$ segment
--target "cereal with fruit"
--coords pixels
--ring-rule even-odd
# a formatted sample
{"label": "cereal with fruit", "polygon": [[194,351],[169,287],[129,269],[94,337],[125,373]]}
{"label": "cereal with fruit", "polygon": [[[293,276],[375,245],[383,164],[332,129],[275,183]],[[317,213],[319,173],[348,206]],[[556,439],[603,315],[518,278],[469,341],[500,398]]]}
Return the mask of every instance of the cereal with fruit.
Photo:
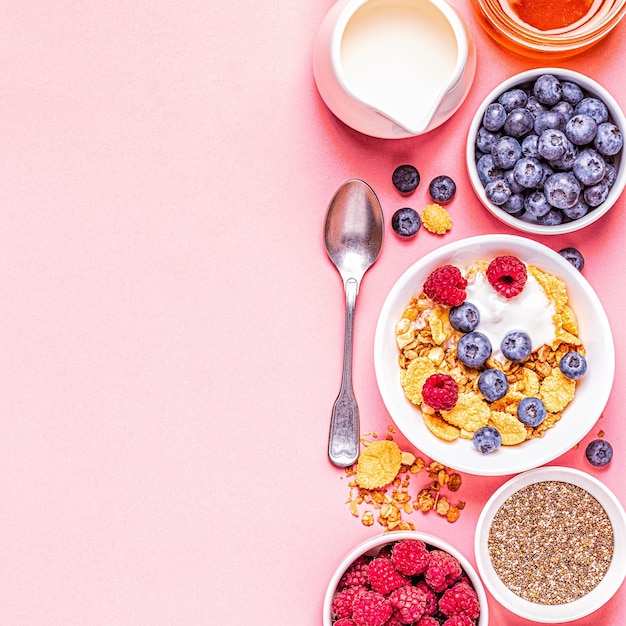
{"label": "cereal with fruit", "polygon": [[451,442],[460,439],[472,440],[475,448],[483,453],[493,452],[501,446],[514,446],[535,437],[541,437],[562,418],[563,412],[573,399],[577,382],[586,372],[585,348],[579,336],[576,316],[569,303],[566,286],[560,278],[511,255],[503,255],[488,259],[479,259],[466,268],[449,264],[438,267],[428,276],[419,295],[412,298],[396,325],[396,339],[399,349],[400,379],[406,398],[420,408],[426,427],[440,439]]}

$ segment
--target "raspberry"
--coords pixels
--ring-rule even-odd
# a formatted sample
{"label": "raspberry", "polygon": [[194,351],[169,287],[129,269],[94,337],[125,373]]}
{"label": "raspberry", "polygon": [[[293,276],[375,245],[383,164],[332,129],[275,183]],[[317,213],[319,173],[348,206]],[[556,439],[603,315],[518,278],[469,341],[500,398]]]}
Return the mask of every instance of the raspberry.
{"label": "raspberry", "polygon": [[414,626],[441,626],[440,621],[429,615],[427,615],[423,617],[417,622],[416,622]]}
{"label": "raspberry", "polygon": [[397,614],[397,613],[394,612],[387,622],[385,622],[384,626],[404,626],[403,622],[401,622]]}
{"label": "raspberry", "polygon": [[521,293],[527,280],[527,270],[525,265],[518,258],[509,255],[505,255],[494,258],[490,263],[486,272],[487,279],[494,289],[507,298],[515,297]]}
{"label": "raspberry", "polygon": [[428,377],[424,383],[422,389],[423,402],[435,410],[450,410],[456,405],[458,397],[458,385],[454,378],[447,374],[436,373]]}
{"label": "raspberry", "polygon": [[361,590],[358,593],[353,605],[353,609],[352,620],[359,626],[383,626],[392,614],[392,607],[389,600],[382,595],[374,591]]}
{"label": "raspberry", "polygon": [[335,622],[334,622],[333,626],[356,626],[356,623],[350,618],[342,618]]}
{"label": "raspberry", "polygon": [[362,555],[353,562],[342,576],[338,584],[338,589],[343,589],[349,587],[366,587],[369,582],[367,572],[370,560],[367,556]]}
{"label": "raspberry", "polygon": [[412,539],[405,539],[395,544],[392,551],[391,558],[393,564],[400,573],[410,576],[420,574],[425,570],[427,565],[430,554],[427,549],[425,543],[420,540]]}
{"label": "raspberry", "polygon": [[461,614],[466,615],[471,619],[477,619],[480,613],[480,604],[475,590],[466,582],[459,582],[445,591],[439,599],[439,609],[444,616],[449,617]]}
{"label": "raspberry", "polygon": [[426,603],[426,595],[418,588],[410,584],[392,591],[389,596],[389,600],[399,620],[403,624],[411,624],[423,616]]}
{"label": "raspberry", "polygon": [[461,577],[462,573],[462,569],[457,559],[445,551],[439,550],[433,550],[431,553],[429,563],[424,573],[424,578],[426,582],[434,591],[438,593],[442,592],[449,587]]}
{"label": "raspberry", "polygon": [[376,558],[369,564],[368,573],[370,584],[373,590],[385,595],[387,595],[396,588],[406,585],[407,581],[395,568],[390,560],[386,558]]}
{"label": "raspberry", "polygon": [[434,591],[429,587],[425,581],[420,579],[415,585],[423,591],[426,597],[425,616],[434,615],[438,610],[438,598]]}
{"label": "raspberry", "polygon": [[433,301],[446,306],[458,306],[464,302],[466,298],[466,293],[467,281],[462,275],[459,269],[452,265],[446,265],[436,269],[429,275],[424,284],[423,288],[426,295]]}
{"label": "raspberry", "polygon": [[456,615],[446,620],[441,626],[475,626],[473,621],[465,615],[461,614],[460,615]]}
{"label": "raspberry", "polygon": [[343,590],[336,594],[331,604],[331,611],[339,618],[344,618],[352,616],[354,601],[361,589],[357,587],[351,587]]}

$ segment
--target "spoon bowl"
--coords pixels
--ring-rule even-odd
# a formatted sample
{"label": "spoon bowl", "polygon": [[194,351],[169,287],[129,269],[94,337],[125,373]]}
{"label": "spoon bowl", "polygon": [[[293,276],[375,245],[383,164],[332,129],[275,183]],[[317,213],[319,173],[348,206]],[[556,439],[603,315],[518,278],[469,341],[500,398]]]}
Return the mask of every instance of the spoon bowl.
{"label": "spoon bowl", "polygon": [[346,316],[343,367],[340,391],[332,409],[329,439],[329,458],[336,466],[345,467],[351,465],[357,460],[359,445],[359,412],[352,384],[352,358],[353,322],[356,299],[363,276],[379,256],[383,240],[384,229],[382,207],[372,188],[362,180],[353,179],[344,183],[333,196],[327,211],[324,230],[324,239],[328,256],[339,272],[343,281],[346,298]]}

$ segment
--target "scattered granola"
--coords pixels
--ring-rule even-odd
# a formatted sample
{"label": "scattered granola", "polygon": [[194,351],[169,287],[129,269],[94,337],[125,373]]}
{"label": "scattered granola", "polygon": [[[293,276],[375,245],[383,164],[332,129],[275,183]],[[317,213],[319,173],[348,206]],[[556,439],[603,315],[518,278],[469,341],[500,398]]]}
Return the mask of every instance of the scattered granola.
{"label": "scattered granola", "polygon": [[[394,427],[389,426],[389,434],[385,440],[376,441],[377,433],[370,433],[374,440],[362,438],[362,451],[356,464],[345,469],[346,476],[351,479],[349,483],[350,492],[346,502],[352,515],[360,518],[364,526],[372,526],[376,520],[386,531],[399,530],[415,530],[415,524],[404,518],[416,511],[428,512],[432,510],[451,523],[457,521],[464,506],[463,502],[452,503],[449,496],[443,490],[454,493],[460,489],[462,481],[461,475],[453,470],[435,461],[428,462],[408,451],[402,451],[392,439]],[[411,482],[423,469],[427,474],[427,483],[418,490],[410,490]]]}

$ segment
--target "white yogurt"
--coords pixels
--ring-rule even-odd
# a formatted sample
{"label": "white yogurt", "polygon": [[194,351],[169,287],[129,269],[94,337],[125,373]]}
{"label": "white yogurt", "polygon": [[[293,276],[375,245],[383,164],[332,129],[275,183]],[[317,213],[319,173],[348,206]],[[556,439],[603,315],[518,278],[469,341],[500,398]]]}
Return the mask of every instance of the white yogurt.
{"label": "white yogurt", "polygon": [[466,299],[478,308],[480,315],[480,322],[475,329],[488,337],[493,348],[492,357],[501,362],[506,362],[499,345],[507,334],[512,331],[525,331],[532,339],[532,351],[536,350],[544,344],[551,344],[556,338],[553,316],[555,312],[555,305],[546,295],[543,289],[533,276],[529,273],[523,291],[517,296],[508,300],[496,291],[481,272],[476,272],[474,277],[468,277],[467,295]]}

